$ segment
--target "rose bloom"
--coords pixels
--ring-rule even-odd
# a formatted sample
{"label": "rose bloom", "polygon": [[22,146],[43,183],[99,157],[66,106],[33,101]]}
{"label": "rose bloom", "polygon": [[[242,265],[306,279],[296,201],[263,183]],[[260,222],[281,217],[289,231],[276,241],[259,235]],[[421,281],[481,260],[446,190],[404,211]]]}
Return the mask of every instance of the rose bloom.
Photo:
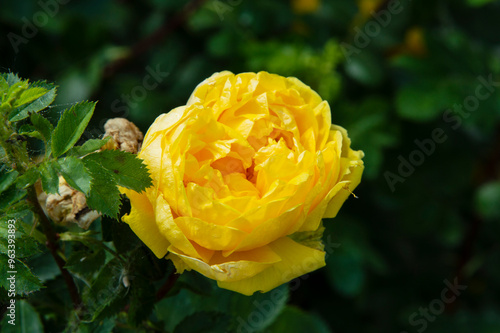
{"label": "rose bloom", "polygon": [[331,123],[330,106],[309,87],[296,78],[287,78],[265,72],[237,74],[225,71],[213,75],[201,83],[194,91],[187,104],[159,116],[148,130],[138,157],[142,158],[150,170],[153,186],[141,193],[123,189],[131,201],[131,213],[122,218],[159,259],[167,254],[180,274],[185,270],[194,270],[218,282],[219,287],[250,295],[257,291],[266,292],[282,284],[325,265],[325,254],[321,243],[322,217],[335,217],[342,204],[360,182],[363,166],[363,151],[352,151],[346,130]]}

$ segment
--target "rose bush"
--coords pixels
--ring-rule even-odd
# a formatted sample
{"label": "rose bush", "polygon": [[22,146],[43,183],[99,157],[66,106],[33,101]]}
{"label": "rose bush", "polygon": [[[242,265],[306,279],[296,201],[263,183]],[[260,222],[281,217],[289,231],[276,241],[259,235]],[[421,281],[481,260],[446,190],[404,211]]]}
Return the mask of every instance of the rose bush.
{"label": "rose bush", "polygon": [[[158,117],[147,132],[139,156],[148,165],[154,185],[141,193],[123,189],[131,201],[131,213],[122,218],[158,258],[166,256],[173,261],[178,272],[193,269],[210,278],[218,281],[220,287],[249,295],[257,291],[266,292],[301,275],[324,266],[325,254],[321,246],[322,218],[335,216],[343,203],[360,181],[363,168],[363,152],[350,149],[350,141],[344,128],[331,124],[330,105],[309,87],[296,78],[287,78],[265,72],[235,74],[221,71],[208,78],[195,89],[187,104]],[[314,235],[306,242],[300,243],[301,235]]]}

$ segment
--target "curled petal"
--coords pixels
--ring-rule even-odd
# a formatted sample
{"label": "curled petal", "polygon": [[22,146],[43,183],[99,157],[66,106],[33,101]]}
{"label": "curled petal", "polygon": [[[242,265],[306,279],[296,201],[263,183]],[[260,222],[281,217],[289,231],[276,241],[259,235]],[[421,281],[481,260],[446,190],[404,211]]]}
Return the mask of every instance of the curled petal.
{"label": "curled petal", "polygon": [[284,237],[268,245],[282,260],[272,265],[258,274],[246,279],[237,281],[218,281],[219,287],[235,291],[247,295],[251,295],[257,291],[266,292],[307,273],[325,266],[325,252],[302,245],[286,237]]}

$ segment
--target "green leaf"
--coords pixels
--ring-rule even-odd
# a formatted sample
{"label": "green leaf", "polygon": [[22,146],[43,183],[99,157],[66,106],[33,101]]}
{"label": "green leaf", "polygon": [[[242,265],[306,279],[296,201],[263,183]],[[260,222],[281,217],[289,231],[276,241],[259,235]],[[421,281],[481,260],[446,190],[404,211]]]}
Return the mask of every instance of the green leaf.
{"label": "green leaf", "polygon": [[[0,254],[0,266],[5,268],[7,272],[10,271],[16,271],[15,275],[16,281],[16,288],[15,293],[19,295],[28,295],[33,292],[39,290],[42,286],[41,282],[37,277],[33,275],[29,267],[24,263],[18,259],[10,258],[4,254]],[[0,279],[0,286],[6,288],[4,289],[9,290],[9,281],[6,279]],[[11,260],[9,263],[9,258]]]}
{"label": "green leaf", "polygon": [[2,101],[5,93],[8,91],[9,86],[7,80],[2,76],[0,76],[0,101]]}
{"label": "green leaf", "polygon": [[44,283],[53,279],[62,274],[57,264],[51,254],[47,252],[36,255],[29,259],[28,263],[31,268],[33,273]]}
{"label": "green leaf", "polygon": [[59,192],[59,181],[58,170],[59,166],[56,161],[47,161],[39,165],[38,169],[40,173],[41,177],[42,188],[46,193],[50,194],[54,194]]}
{"label": "green leaf", "polygon": [[16,170],[14,170],[10,172],[2,175],[0,178],[0,193],[4,191],[10,186],[13,184],[19,174]]}
{"label": "green leaf", "polygon": [[[25,258],[30,257],[40,252],[39,243],[33,238],[18,231],[14,234],[16,235],[15,242],[15,247],[16,245],[15,252],[16,258]],[[6,230],[0,230],[2,234],[0,238],[0,252],[3,253],[8,254],[8,248],[9,242],[8,238],[2,235],[6,233]]]}
{"label": "green leaf", "polygon": [[93,252],[88,249],[80,251],[76,251],[72,253],[67,260],[65,267],[74,273],[88,278],[93,276],[95,272],[99,271],[102,266],[105,262],[105,254],[103,250],[98,250]]}
{"label": "green leaf", "polygon": [[[246,296],[217,287],[214,281],[209,280],[213,287],[206,290],[204,295],[194,293],[185,289],[181,290],[178,294],[164,299],[156,304],[156,316],[163,319],[165,323],[165,330],[171,331],[185,318],[199,311],[216,311],[231,315],[233,320],[233,331],[237,331],[236,328],[243,326],[257,316],[259,317],[258,322],[253,324],[253,332],[264,330],[268,326],[272,323],[281,312],[285,305],[288,299],[288,285],[283,285],[273,290],[266,293],[256,293],[251,296]],[[199,274],[194,272],[184,272],[177,283],[185,282],[185,274]]]}
{"label": "green leaf", "polygon": [[476,194],[475,200],[477,212],[483,217],[489,220],[496,220],[500,219],[500,182],[496,181],[497,182],[490,182],[483,185],[479,188]]}
{"label": "green leaf", "polygon": [[[299,333],[305,332],[312,333],[327,333],[331,332],[327,325],[319,317],[304,312],[294,307],[287,306],[272,325],[268,329],[269,332],[276,332]],[[248,327],[252,328],[250,325],[245,328],[249,331]]]}
{"label": "green leaf", "polygon": [[[130,305],[128,315],[128,323],[135,327],[148,318],[149,318],[153,310],[156,299],[156,290],[150,287],[152,282],[142,277],[134,278],[129,277],[129,272],[122,272],[122,284],[124,279],[128,279],[126,283],[130,283]],[[151,264],[149,260],[147,264]]]}
{"label": "green leaf", "polygon": [[324,246],[322,242],[323,233],[325,229],[321,221],[320,227],[315,231],[297,232],[289,236],[293,240],[305,246],[319,250],[324,250]]}
{"label": "green leaf", "polygon": [[123,268],[117,260],[113,259],[104,266],[101,269],[97,277],[94,281],[90,288],[83,293],[83,299],[87,308],[91,313],[92,321],[98,319],[103,312],[109,316],[120,311],[123,306],[121,304],[127,292],[121,280],[121,273]]}
{"label": "green leaf", "polygon": [[32,87],[34,88],[30,88],[23,91],[13,105],[13,107],[18,107],[25,104],[32,102],[36,99],[39,98],[44,95],[48,92],[48,90],[42,87]]}
{"label": "green leaf", "polygon": [[21,80],[17,74],[13,73],[2,73],[1,75],[7,82],[10,87],[16,83],[20,82]]}
{"label": "green leaf", "polygon": [[15,320],[12,322],[16,325],[9,324],[9,321],[13,319],[6,315],[2,322],[2,333],[12,333],[45,332],[39,315],[34,308],[28,301],[24,300],[16,300],[15,307]]}
{"label": "green leaf", "polygon": [[0,210],[4,211],[23,198],[27,194],[26,190],[19,190],[16,185],[17,184],[12,184],[7,190],[3,191],[0,195]]}
{"label": "green leaf", "polygon": [[176,326],[174,333],[206,333],[225,332],[229,332],[231,327],[231,317],[226,314],[219,312],[206,312],[204,311],[195,313],[187,317]]}
{"label": "green leaf", "polygon": [[380,85],[383,81],[384,77],[386,73],[383,69],[383,63],[380,58],[373,53],[367,53],[363,52],[349,58],[349,61],[345,65],[345,70],[347,74],[355,80],[365,85],[370,86],[375,86]]}
{"label": "green leaf", "polygon": [[103,146],[109,141],[110,137],[107,137],[103,139],[91,139],[87,141],[82,145],[73,147],[69,152],[71,154],[77,156],[83,156],[94,152],[99,149]]}
{"label": "green leaf", "polygon": [[32,113],[30,117],[30,119],[33,125],[36,130],[41,133],[45,142],[49,142],[50,141],[53,129],[53,125],[51,124],[49,120],[48,120],[40,114],[38,113]]}
{"label": "green leaf", "polygon": [[79,191],[85,193],[83,194],[88,194],[91,188],[92,178],[82,160],[72,156],[68,156],[63,159],[57,160],[60,167],[61,173],[70,186]]}
{"label": "green leaf", "polygon": [[176,294],[176,288],[182,289],[186,289],[195,294],[202,295],[210,295],[213,293],[213,289],[218,287],[214,285],[211,281],[204,276],[200,274],[193,272],[186,272],[186,274],[183,273],[177,281],[175,285],[172,289],[172,294]]}
{"label": "green leaf", "polygon": [[113,177],[111,173],[96,163],[88,159],[85,164],[88,168],[92,176],[92,186],[87,197],[87,203],[90,208],[110,217],[117,218],[120,205],[120,194]]}
{"label": "green leaf", "polygon": [[40,174],[37,168],[31,168],[26,171],[23,175],[19,176],[16,180],[16,184],[17,188],[22,189],[26,189],[26,188],[31,186],[40,178]]}
{"label": "green leaf", "polygon": [[334,288],[341,294],[350,297],[357,295],[360,293],[365,282],[365,275],[362,258],[358,255],[343,251],[341,251],[327,257],[327,273]]}
{"label": "green leaf", "polygon": [[116,150],[107,150],[88,155],[84,158],[84,162],[91,161],[103,166],[111,175],[118,185],[140,192],[152,185],[147,168],[143,163],[141,159],[130,153]]}
{"label": "green leaf", "polygon": [[[12,107],[13,102],[18,98],[24,90],[28,88],[28,81],[19,81],[10,86],[8,91],[5,97],[7,103]],[[15,110],[13,110],[9,117],[9,121],[12,115],[13,116],[15,112]]]}
{"label": "green leaf", "polygon": [[37,131],[36,128],[31,125],[27,124],[24,124],[19,128],[18,133],[23,136],[26,136],[35,138],[41,140],[43,140],[43,137],[40,132]]}
{"label": "green leaf", "polygon": [[69,109],[65,110],[54,131],[52,138],[52,152],[55,157],[57,157],[63,154],[71,148],[76,143],[83,133],[93,114],[95,108],[96,102],[82,102],[73,106]]}
{"label": "green leaf", "polygon": [[396,99],[396,105],[398,113],[402,118],[420,122],[432,120],[439,116],[447,108],[451,108],[455,103],[463,98],[457,91],[456,83],[445,80],[430,80],[415,84],[411,84],[404,86],[397,92]]}
{"label": "green leaf", "polygon": [[12,111],[9,117],[9,121],[13,122],[18,121],[24,119],[28,117],[30,113],[35,113],[40,111],[44,109],[50,105],[54,101],[56,94],[57,89],[53,84],[48,84],[41,82],[43,83],[35,83],[38,85],[48,90],[48,92],[42,96],[35,100],[27,106],[22,106],[17,108]]}

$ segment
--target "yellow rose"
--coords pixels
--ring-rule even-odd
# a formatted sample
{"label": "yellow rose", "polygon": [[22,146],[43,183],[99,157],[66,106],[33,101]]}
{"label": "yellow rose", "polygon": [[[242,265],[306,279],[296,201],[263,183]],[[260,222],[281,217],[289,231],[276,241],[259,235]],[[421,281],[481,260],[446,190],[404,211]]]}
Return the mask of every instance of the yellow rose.
{"label": "yellow rose", "polygon": [[154,185],[142,193],[123,190],[131,200],[131,214],[122,218],[146,245],[160,258],[168,254],[179,272],[193,269],[218,282],[219,287],[250,295],[256,291],[266,292],[282,284],[325,265],[321,242],[301,244],[294,240],[295,233],[321,231],[322,217],[334,217],[353,189],[359,184],[363,168],[362,151],[352,151],[345,129],[331,124],[330,105],[309,87],[294,77],[287,78],[265,72],[234,75],[228,71],[214,74],[195,89],[187,104],[158,117],[147,132],[139,156],[148,165]]}

